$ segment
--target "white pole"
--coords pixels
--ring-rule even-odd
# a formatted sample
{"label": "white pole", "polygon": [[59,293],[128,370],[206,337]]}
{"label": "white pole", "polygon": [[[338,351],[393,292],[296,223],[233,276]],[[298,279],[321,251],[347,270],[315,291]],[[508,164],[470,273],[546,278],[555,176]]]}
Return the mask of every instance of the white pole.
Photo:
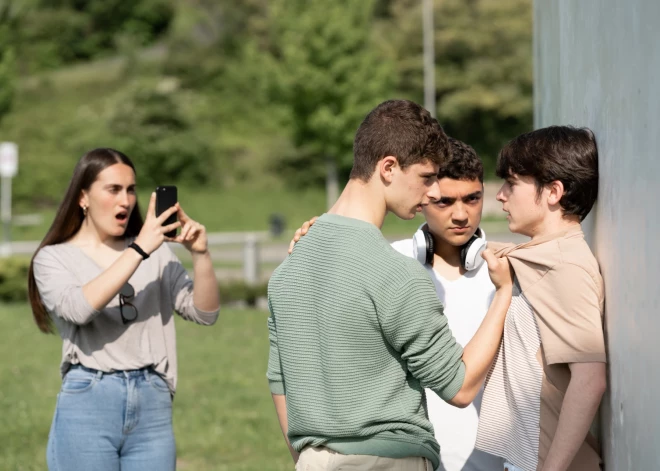
{"label": "white pole", "polygon": [[259,258],[258,249],[258,243],[256,235],[252,233],[248,233],[245,238],[244,253],[244,280],[249,285],[256,285],[259,280],[259,269],[258,262]]}
{"label": "white pole", "polygon": [[436,117],[435,75],[434,31],[433,10],[433,0],[423,0],[423,28],[424,82],[424,105],[433,117]]}
{"label": "white pole", "polygon": [[11,189],[12,177],[3,176],[1,180],[0,209],[0,218],[2,221],[3,230],[2,243],[0,246],[0,256],[6,257],[11,255],[11,207],[12,187]]}

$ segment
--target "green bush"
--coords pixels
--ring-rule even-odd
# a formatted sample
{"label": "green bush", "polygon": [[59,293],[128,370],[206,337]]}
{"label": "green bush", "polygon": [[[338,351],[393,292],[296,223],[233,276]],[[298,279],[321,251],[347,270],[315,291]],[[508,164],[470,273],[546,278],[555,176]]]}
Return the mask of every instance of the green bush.
{"label": "green bush", "polygon": [[239,301],[244,301],[248,306],[255,307],[258,298],[267,296],[267,283],[262,283],[255,285],[250,285],[240,280],[237,280],[219,284],[221,304],[226,304]]}
{"label": "green bush", "polygon": [[0,259],[0,301],[5,302],[13,302],[26,301],[28,296],[27,283],[30,259],[22,257],[11,257]]}

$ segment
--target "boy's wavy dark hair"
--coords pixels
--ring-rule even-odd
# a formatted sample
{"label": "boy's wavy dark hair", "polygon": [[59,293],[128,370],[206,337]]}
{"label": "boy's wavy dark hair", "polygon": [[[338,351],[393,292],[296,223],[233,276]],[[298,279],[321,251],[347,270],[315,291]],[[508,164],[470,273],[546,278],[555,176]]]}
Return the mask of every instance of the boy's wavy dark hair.
{"label": "boy's wavy dark hair", "polygon": [[588,215],[597,198],[599,173],[598,168],[598,151],[594,134],[589,128],[578,128],[570,126],[551,126],[520,135],[512,140],[501,150],[497,160],[496,173],[499,177],[505,179],[514,174],[534,177],[539,196],[544,186],[554,181],[561,181],[564,187],[564,195],[559,202],[566,215],[578,215],[581,221]]}

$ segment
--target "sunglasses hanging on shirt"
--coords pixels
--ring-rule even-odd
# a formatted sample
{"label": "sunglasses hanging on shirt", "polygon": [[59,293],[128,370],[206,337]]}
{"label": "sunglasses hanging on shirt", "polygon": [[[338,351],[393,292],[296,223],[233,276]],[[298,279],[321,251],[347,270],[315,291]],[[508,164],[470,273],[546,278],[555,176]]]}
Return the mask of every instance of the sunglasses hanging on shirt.
{"label": "sunglasses hanging on shirt", "polygon": [[131,302],[127,301],[135,296],[135,291],[131,284],[127,282],[122,287],[119,293],[119,301],[120,313],[122,320],[123,324],[127,324],[136,320],[138,316],[138,310]]}

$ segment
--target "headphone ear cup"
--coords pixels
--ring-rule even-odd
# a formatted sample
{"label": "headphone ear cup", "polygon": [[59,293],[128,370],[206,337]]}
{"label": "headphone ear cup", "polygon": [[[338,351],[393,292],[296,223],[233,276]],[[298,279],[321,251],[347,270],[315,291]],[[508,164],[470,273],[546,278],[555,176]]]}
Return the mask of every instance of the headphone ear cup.
{"label": "headphone ear cup", "polygon": [[487,241],[482,238],[474,236],[461,249],[460,255],[461,257],[461,264],[465,270],[470,271],[477,269],[482,265],[485,260],[480,256],[487,246]]}
{"label": "headphone ear cup", "polygon": [[422,226],[413,234],[413,256],[416,260],[422,264],[426,264],[427,252],[427,244],[428,246],[427,238]]}
{"label": "headphone ear cup", "polygon": [[427,231],[423,231],[426,241],[426,261],[425,263],[429,265],[433,265],[434,251],[434,240],[431,234]]}
{"label": "headphone ear cup", "polygon": [[473,236],[467,243],[462,246],[461,245],[460,254],[460,261],[461,265],[464,269],[468,269],[466,267],[466,261],[468,250],[472,243],[473,243],[475,239]]}
{"label": "headphone ear cup", "polygon": [[413,257],[419,261],[422,265],[431,264],[432,266],[434,250],[434,241],[430,233],[425,228],[426,223],[423,223],[413,236]]}

